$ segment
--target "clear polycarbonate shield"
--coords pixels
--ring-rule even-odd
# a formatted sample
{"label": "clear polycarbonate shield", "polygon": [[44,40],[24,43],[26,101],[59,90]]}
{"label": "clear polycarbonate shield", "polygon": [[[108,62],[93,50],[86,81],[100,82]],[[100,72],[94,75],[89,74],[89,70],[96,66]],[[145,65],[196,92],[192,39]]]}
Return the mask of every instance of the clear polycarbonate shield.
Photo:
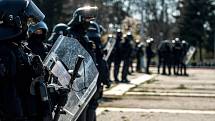
{"label": "clear polycarbonate shield", "polygon": [[107,61],[108,60],[113,49],[116,43],[116,39],[112,37],[111,37],[109,38],[108,39],[108,40],[104,49],[105,51],[106,49],[107,53],[103,58],[103,59]]}
{"label": "clear polycarbonate shield", "polygon": [[[94,94],[96,90],[96,85],[97,79],[99,74],[95,65],[90,55],[89,54],[76,39],[62,36],[60,36],[55,43],[53,47],[44,61],[44,64],[53,75],[58,78],[59,84],[64,87],[70,87],[70,91],[68,95],[68,99],[66,104],[63,108],[63,111],[67,112],[64,114],[60,115],[59,121],[75,121],[78,117],[87,104]],[[80,55],[84,57],[84,59],[79,70],[79,77],[75,79],[75,80],[72,84],[70,83],[71,77],[71,76],[68,72],[68,70],[74,70],[75,65],[78,57]]]}
{"label": "clear polycarbonate shield", "polygon": [[187,52],[187,53],[184,59],[184,63],[187,65],[190,61],[194,54],[196,50],[196,48],[192,46],[191,46]]}

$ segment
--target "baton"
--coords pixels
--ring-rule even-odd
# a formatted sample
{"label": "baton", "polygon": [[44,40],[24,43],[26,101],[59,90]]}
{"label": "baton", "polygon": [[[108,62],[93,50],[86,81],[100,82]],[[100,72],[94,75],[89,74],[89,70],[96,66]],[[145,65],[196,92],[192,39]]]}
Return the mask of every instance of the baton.
{"label": "baton", "polygon": [[78,72],[82,63],[84,59],[84,56],[80,55],[78,55],[77,62],[76,62],[74,70],[71,76],[70,84],[71,83],[72,85],[73,82],[78,76],[79,75]]}

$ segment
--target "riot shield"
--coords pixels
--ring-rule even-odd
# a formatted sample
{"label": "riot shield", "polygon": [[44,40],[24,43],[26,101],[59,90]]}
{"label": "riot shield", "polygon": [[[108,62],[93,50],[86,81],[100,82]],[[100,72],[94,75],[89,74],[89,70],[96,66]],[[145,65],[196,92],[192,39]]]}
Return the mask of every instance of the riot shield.
{"label": "riot shield", "polygon": [[107,61],[108,60],[113,49],[116,43],[116,39],[112,37],[110,37],[110,39],[109,37],[105,47],[104,48],[105,51],[106,49],[107,53],[103,58],[103,59]]}
{"label": "riot shield", "polygon": [[[53,47],[44,61],[44,66],[56,77],[59,82],[59,86],[60,85],[64,87],[69,87],[70,90],[66,104],[63,108],[63,111],[67,113],[65,114],[60,115],[59,119],[57,120],[62,121],[75,121],[78,117],[87,104],[94,94],[96,90],[96,85],[98,76],[98,72],[96,67],[90,55],[89,54],[76,39],[62,36],[59,36]],[[69,71],[67,70],[74,70],[77,59],[80,55],[84,57],[84,59],[81,65],[78,73],[79,77],[74,80],[74,82],[70,83],[71,78],[71,74],[67,72]]]}
{"label": "riot shield", "polygon": [[186,65],[189,63],[196,50],[196,48],[192,46],[191,46],[187,52],[185,57],[184,60],[183,60]]}

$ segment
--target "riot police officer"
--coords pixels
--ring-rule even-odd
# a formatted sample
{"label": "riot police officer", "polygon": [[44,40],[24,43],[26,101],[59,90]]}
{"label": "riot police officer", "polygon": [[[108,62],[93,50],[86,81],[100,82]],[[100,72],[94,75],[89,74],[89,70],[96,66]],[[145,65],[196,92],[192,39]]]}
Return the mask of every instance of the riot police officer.
{"label": "riot police officer", "polygon": [[116,35],[116,43],[113,50],[112,55],[114,63],[114,79],[116,80],[113,80],[117,83],[118,83],[120,82],[118,78],[119,70],[122,59],[121,48],[122,50],[121,45],[123,38],[123,34],[121,30],[122,29],[118,29]]}
{"label": "riot police officer", "polygon": [[55,25],[52,31],[52,33],[48,40],[48,43],[53,45],[57,39],[60,35],[67,36],[68,32],[67,29],[68,27],[69,26],[63,23],[58,23],[60,24]]}
{"label": "riot police officer", "polygon": [[48,32],[48,28],[45,22],[42,21],[38,23],[39,24],[29,26],[28,32],[29,34],[28,42],[28,46],[34,54],[38,55],[40,56],[42,60],[44,60],[47,54],[51,47],[51,45],[47,44],[44,43],[45,40]]}
{"label": "riot police officer", "polygon": [[150,74],[149,69],[151,62],[152,57],[154,57],[154,52],[152,51],[152,47],[153,39],[151,38],[147,40],[146,53],[147,60],[146,71],[147,74]]}
{"label": "riot police officer", "polygon": [[161,42],[158,47],[158,62],[159,60],[158,67],[158,73],[160,73],[160,68],[161,64],[163,66],[163,70],[162,74],[165,75],[166,75],[166,66],[168,69],[168,75],[171,75],[171,65],[172,61],[171,63],[172,58],[171,60],[172,56],[172,44],[169,40],[165,40]]}
{"label": "riot police officer", "polygon": [[73,15],[73,19],[68,23],[68,27],[69,26],[67,30],[68,30],[68,36],[70,36],[78,40],[82,45],[90,54],[90,55],[94,57],[93,50],[94,45],[92,41],[89,41],[88,37],[86,35],[88,28],[90,24],[90,21],[93,21],[95,18],[97,14],[97,7],[81,7],[76,10]]}
{"label": "riot police officer", "polygon": [[[29,25],[35,24],[44,19],[45,16],[43,14],[32,1],[28,0],[19,0],[15,1],[7,0],[0,0],[0,43],[1,41],[0,50],[0,98],[0,121],[6,121],[27,120],[31,121],[50,120],[50,112],[46,114],[40,114],[43,112],[38,112],[38,106],[36,101],[37,99],[35,95],[33,95],[30,89],[32,82],[32,78],[35,79],[42,78],[42,63],[38,61],[41,65],[34,65],[35,61],[39,58],[31,58],[34,59],[31,63],[28,55],[24,52],[24,47],[22,43],[27,37],[27,30]],[[47,101],[49,97],[40,97],[44,99],[43,101]],[[36,70],[35,66],[39,67],[41,69]]]}
{"label": "riot police officer", "polygon": [[[111,72],[110,69],[111,71],[111,66],[114,61],[114,51],[113,53],[114,49],[114,46],[116,45],[114,45],[110,53],[108,58],[107,59],[109,74],[107,75],[109,75],[108,79],[109,77],[109,82],[112,83],[114,82],[112,81],[110,76]],[[109,42],[113,40],[111,39],[115,39],[113,35],[114,34],[108,34],[107,40],[105,41],[108,41],[104,43],[102,47],[104,54],[106,57],[108,55],[108,51],[110,51],[106,47],[109,43]]]}
{"label": "riot police officer", "polygon": [[188,52],[189,46],[188,41],[187,43],[184,39],[182,42],[182,51],[181,58],[180,63],[181,61],[180,68],[180,74],[186,76],[188,76],[186,69],[186,65],[185,60],[187,52]]}
{"label": "riot police officer", "polygon": [[136,49],[137,53],[136,51],[137,62],[136,71],[140,73],[143,72],[144,64],[144,46],[143,42],[141,42],[138,40],[136,40]]}
{"label": "riot police officer", "polygon": [[130,38],[129,36],[130,40],[130,44],[129,44],[131,48],[131,50],[129,58],[130,58],[129,63],[129,69],[128,73],[130,76],[133,72],[134,74],[135,69],[133,65],[133,61],[136,59],[137,51],[136,44],[131,33],[132,32],[128,32],[129,35],[130,33]]}
{"label": "riot police officer", "polygon": [[175,64],[173,66],[174,70],[174,74],[177,75],[179,75],[180,62],[182,53],[182,45],[179,38],[176,38],[175,41],[175,43],[173,47],[173,62],[174,60],[173,64]]}
{"label": "riot police officer", "polygon": [[[98,7],[82,7],[80,8],[79,8],[74,12],[72,20],[68,23],[69,28],[67,29],[68,31],[68,36],[70,36],[78,40],[81,44],[88,52],[94,60],[94,61],[96,60],[95,53],[94,54],[96,46],[95,43],[89,40],[86,34],[87,34],[87,31],[90,25],[90,21],[92,21],[96,18],[97,12]],[[85,121],[87,120],[86,113],[88,106],[87,106],[79,117],[78,120],[79,121]]]}
{"label": "riot police officer", "polygon": [[122,45],[122,54],[123,52],[122,56],[123,54],[122,61],[125,63],[123,63],[122,78],[122,82],[127,83],[131,82],[127,79],[127,77],[129,70],[129,66],[132,58],[133,44],[133,37],[131,33],[132,32],[128,32],[125,38],[124,37],[125,41]]}
{"label": "riot police officer", "polygon": [[98,106],[98,101],[101,97],[99,96],[103,95],[100,93],[103,93],[103,84],[110,86],[109,82],[109,78],[108,67],[107,62],[103,59],[104,53],[102,49],[101,36],[101,31],[99,26],[96,22],[92,21],[90,22],[90,26],[88,30],[87,35],[89,38],[89,40],[93,41],[95,43],[96,47],[95,53],[96,55],[96,59],[97,67],[99,72],[99,76],[97,82],[97,90],[92,99],[90,100],[89,105],[87,112],[87,120],[90,121],[95,121],[96,119],[96,109]]}

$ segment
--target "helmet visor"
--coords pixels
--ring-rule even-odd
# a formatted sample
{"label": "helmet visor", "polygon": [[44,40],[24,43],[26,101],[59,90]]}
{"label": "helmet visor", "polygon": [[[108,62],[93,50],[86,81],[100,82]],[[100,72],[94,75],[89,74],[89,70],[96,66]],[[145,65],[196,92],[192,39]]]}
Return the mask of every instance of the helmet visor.
{"label": "helmet visor", "polygon": [[40,10],[34,3],[33,1],[30,1],[25,11],[26,12],[26,16],[31,19],[28,20],[28,21],[35,24],[41,21],[45,18],[45,16]]}

